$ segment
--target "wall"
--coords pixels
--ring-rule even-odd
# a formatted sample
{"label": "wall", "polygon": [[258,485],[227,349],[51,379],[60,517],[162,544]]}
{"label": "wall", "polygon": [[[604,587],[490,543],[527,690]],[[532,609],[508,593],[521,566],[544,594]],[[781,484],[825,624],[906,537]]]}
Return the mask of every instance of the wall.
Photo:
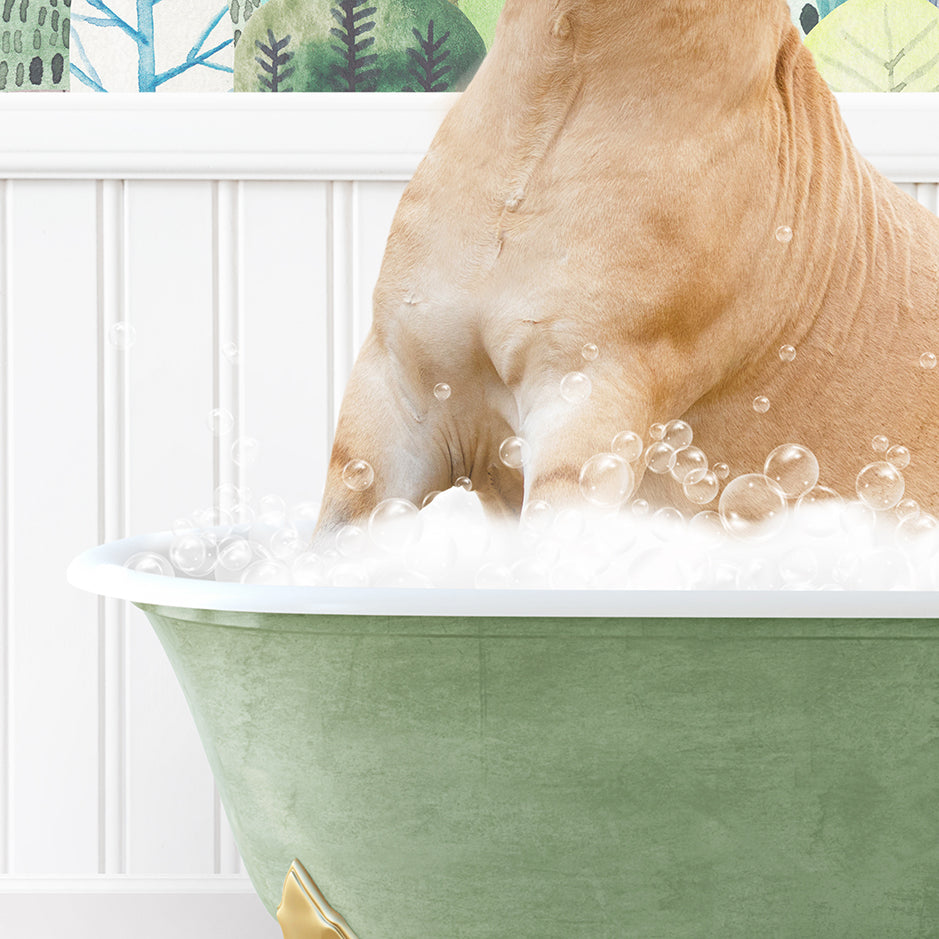
{"label": "wall", "polygon": [[[100,938],[148,929],[183,937],[204,935],[207,920],[228,937],[278,935],[250,891],[186,705],[160,648],[138,610],[84,595],[63,584],[70,557],[94,543],[170,526],[176,517],[210,503],[215,486],[230,480],[295,501],[319,498],[337,406],[356,350],[369,326],[371,293],[396,202],[452,96],[267,99],[139,98],[73,96],[7,97],[0,106],[6,133],[0,151],[0,935],[59,935],[61,922]],[[939,143],[929,132],[939,113],[930,96],[862,96],[841,101],[861,149],[934,212],[938,209]],[[254,466],[237,466],[230,449],[237,435],[257,437],[261,455]],[[230,410],[236,428],[214,437],[206,421],[213,408]],[[133,326],[137,340],[123,351],[108,339],[117,322]],[[233,364],[228,343],[241,352]]]}

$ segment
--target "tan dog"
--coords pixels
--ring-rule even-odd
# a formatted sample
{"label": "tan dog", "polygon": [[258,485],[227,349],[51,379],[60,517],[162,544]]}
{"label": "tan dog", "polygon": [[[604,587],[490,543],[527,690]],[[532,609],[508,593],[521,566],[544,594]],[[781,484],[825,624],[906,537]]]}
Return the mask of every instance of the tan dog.
{"label": "tan dog", "polygon": [[[507,0],[492,49],[473,82],[446,118],[398,206],[374,299],[374,324],[354,368],[340,414],[320,525],[323,530],[366,516],[378,501],[395,495],[416,502],[466,475],[491,514],[516,515],[524,502],[522,474],[502,466],[497,451],[503,439],[516,433],[532,445],[524,482],[525,498],[579,502],[578,475],[583,462],[626,428],[645,435],[650,423],[685,416],[709,458],[729,462],[733,473],[760,471],[768,451],[782,442],[800,442],[817,453],[824,483],[851,497],[858,469],[875,458],[870,439],[879,433],[911,448],[906,493],[939,511],[939,372],[918,367],[921,353],[939,350],[939,220],[882,177],[858,154],[782,0]],[[375,484],[359,494],[342,485],[342,469],[351,458],[366,459],[375,469]],[[571,405],[558,394],[561,377],[576,369],[591,377],[593,392],[585,402]],[[646,473],[642,493],[681,505],[678,484]],[[452,386],[452,397],[439,402],[432,391],[439,381]],[[784,343],[796,347],[797,359],[784,364],[777,353]],[[580,357],[585,342],[600,348],[595,362]],[[751,405],[762,394],[772,405],[761,415]],[[775,237],[779,228],[793,231],[789,242]]]}

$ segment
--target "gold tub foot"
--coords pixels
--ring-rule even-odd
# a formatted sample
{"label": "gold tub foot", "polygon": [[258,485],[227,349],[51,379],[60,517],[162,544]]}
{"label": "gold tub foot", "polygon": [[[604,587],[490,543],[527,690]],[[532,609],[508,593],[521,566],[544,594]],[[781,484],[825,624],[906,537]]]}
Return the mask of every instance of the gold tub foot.
{"label": "gold tub foot", "polygon": [[281,926],[285,939],[357,939],[341,915],[331,907],[299,860],[294,860],[286,877],[282,899],[277,911],[277,919]]}

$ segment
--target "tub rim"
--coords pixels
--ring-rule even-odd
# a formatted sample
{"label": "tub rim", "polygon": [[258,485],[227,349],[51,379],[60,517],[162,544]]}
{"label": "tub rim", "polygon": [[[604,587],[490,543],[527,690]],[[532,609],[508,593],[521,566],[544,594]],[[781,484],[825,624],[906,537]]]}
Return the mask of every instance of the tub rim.
{"label": "tub rim", "polygon": [[597,590],[513,589],[487,590],[436,588],[348,588],[252,585],[141,573],[122,566],[135,552],[165,550],[174,535],[167,531],[129,537],[90,548],[74,558],[65,575],[72,586],[102,596],[155,606],[228,612],[389,616],[694,618],[939,619],[939,591],[911,590],[876,591],[758,590]]}

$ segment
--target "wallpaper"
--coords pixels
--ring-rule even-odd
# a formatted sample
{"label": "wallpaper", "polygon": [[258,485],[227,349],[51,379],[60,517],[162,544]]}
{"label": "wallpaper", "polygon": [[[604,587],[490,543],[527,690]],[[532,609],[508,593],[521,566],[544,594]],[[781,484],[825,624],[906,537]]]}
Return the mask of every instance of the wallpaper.
{"label": "wallpaper", "polygon": [[[27,0],[0,0],[0,91],[147,92],[182,91],[257,92],[455,91],[464,87],[473,76],[491,43],[503,0],[29,0]],[[826,80],[837,91],[939,91],[939,0],[788,0],[792,15]]]}

